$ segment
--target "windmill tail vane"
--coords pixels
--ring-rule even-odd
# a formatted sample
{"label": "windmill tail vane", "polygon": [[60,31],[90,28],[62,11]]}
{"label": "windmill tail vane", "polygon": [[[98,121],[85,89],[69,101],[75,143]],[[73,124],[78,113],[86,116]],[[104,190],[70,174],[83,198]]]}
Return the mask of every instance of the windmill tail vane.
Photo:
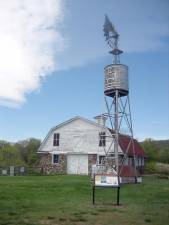
{"label": "windmill tail vane", "polygon": [[118,39],[119,35],[115,29],[115,28],[111,22],[110,21],[107,15],[105,15],[105,22],[103,27],[104,35],[106,39],[106,41],[108,41],[113,38],[116,40]]}

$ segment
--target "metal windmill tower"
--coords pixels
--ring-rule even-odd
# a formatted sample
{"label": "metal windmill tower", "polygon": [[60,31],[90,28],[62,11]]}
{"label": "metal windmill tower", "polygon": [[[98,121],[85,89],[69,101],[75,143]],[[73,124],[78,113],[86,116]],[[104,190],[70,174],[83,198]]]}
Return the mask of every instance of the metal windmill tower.
{"label": "metal windmill tower", "polygon": [[[113,60],[112,64],[108,65],[104,68],[105,79],[104,88],[105,101],[107,112],[103,115],[107,116],[111,130],[111,143],[109,149],[105,150],[106,154],[106,166],[109,171],[114,171],[115,170],[118,177],[118,181],[124,166],[126,158],[128,151],[132,149],[134,157],[132,164],[135,170],[135,175],[136,173],[135,160],[135,156],[133,138],[132,121],[131,116],[129,96],[128,71],[128,66],[120,63],[120,55],[124,52],[118,48],[119,35],[112,24],[107,16],[105,16],[105,23],[103,28],[105,39],[108,45],[111,49],[109,53],[113,55]],[[130,141],[127,143],[127,147],[124,155],[119,156],[119,144],[121,140],[123,131],[125,130],[125,135],[123,133],[123,137],[124,137],[126,134]],[[114,150],[112,155],[112,146]]]}

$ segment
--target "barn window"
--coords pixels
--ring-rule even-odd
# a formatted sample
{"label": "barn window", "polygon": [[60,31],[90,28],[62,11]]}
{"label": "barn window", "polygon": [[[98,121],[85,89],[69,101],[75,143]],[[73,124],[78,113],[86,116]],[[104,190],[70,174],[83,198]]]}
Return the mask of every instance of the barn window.
{"label": "barn window", "polygon": [[59,163],[59,155],[55,154],[53,154],[52,161],[54,164]]}
{"label": "barn window", "polygon": [[100,132],[99,135],[99,146],[104,146],[102,147],[106,146],[106,133],[104,132]]}
{"label": "barn window", "polygon": [[104,164],[105,160],[105,156],[99,156],[99,164]]}
{"label": "barn window", "polygon": [[60,134],[58,133],[54,133],[53,140],[53,146],[59,146]]}

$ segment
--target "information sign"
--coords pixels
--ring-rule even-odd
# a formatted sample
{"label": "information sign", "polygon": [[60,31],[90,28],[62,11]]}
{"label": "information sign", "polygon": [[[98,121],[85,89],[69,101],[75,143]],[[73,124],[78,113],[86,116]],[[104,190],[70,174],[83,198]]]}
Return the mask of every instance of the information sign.
{"label": "information sign", "polygon": [[106,187],[117,187],[119,186],[118,177],[116,176],[109,175],[105,174],[107,175],[95,175],[95,186]]}

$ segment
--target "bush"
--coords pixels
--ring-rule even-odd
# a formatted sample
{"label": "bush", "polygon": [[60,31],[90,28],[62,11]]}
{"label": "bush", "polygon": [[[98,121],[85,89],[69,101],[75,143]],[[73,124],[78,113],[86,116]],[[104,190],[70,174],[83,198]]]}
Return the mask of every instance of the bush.
{"label": "bush", "polygon": [[154,174],[152,173],[160,174],[169,175],[169,164],[152,162],[147,162],[145,168],[146,173],[149,173]]}
{"label": "bush", "polygon": [[160,163],[156,163],[155,168],[155,170],[158,172],[156,173],[162,174],[169,175],[169,164]]}
{"label": "bush", "polygon": [[148,173],[155,173],[156,171],[156,163],[154,162],[147,162],[145,165],[145,171]]}
{"label": "bush", "polygon": [[42,175],[42,172],[40,167],[27,167],[27,174],[30,175],[38,175],[36,176]]}

